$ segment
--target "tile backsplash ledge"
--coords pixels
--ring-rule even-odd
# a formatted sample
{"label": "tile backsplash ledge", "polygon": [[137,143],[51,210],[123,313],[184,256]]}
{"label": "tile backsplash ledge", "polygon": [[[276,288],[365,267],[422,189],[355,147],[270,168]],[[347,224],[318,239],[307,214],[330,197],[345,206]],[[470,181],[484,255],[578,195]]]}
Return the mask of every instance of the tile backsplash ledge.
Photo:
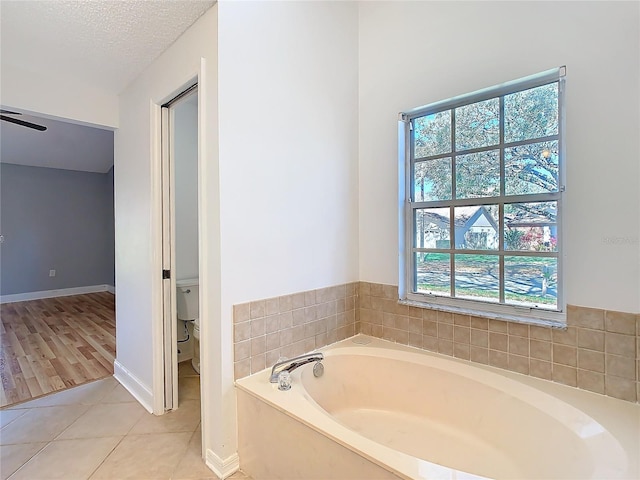
{"label": "tile backsplash ledge", "polygon": [[640,397],[640,315],[636,314],[574,306],[570,305],[567,312],[567,329],[562,329],[497,320],[476,316],[439,311],[398,303],[397,286],[360,282],[358,287],[359,323],[361,333],[403,344],[560,383],[636,403]]}
{"label": "tile backsplash ledge", "polygon": [[233,306],[234,336],[234,378],[238,379],[262,370],[275,364],[280,357],[288,358],[306,353],[354,335],[357,331],[356,327],[358,282],[354,282],[325,288],[301,292],[237,305]]}
{"label": "tile backsplash ledge", "polygon": [[234,336],[234,377],[238,379],[272,366],[281,357],[293,357],[322,347],[360,333],[473,362],[489,365],[633,402],[640,401],[640,315],[569,305],[567,313],[567,329],[562,329],[504,321],[477,316],[440,311],[398,303],[397,286],[363,282],[354,282],[241,304],[233,306]]}

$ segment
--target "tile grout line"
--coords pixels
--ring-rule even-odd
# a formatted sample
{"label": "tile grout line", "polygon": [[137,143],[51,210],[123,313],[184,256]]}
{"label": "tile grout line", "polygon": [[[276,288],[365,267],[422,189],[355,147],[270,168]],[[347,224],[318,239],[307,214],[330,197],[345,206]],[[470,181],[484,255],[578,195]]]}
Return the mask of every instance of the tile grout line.
{"label": "tile grout line", "polygon": [[[70,406],[88,406],[87,410],[81,414],[78,418],[60,432],[52,441],[59,440],[61,435],[62,435],[74,425],[91,410],[94,406],[101,404],[102,400],[105,398],[117,388],[118,382],[112,388],[104,393],[95,403],[91,404],[85,404],[81,402],[76,404],[70,404]],[[102,438],[100,437],[94,437],[97,438]],[[96,381],[101,381],[100,379]]]}
{"label": "tile grout line", "polygon": [[[20,470],[37,455],[45,449],[51,442],[41,442],[46,444],[40,448],[40,449],[35,452],[24,462],[6,478],[9,480]],[[34,443],[41,443],[39,442],[31,442]]]}
{"label": "tile grout line", "polygon": [[120,439],[113,447],[109,452],[95,468],[86,478],[86,480],[89,480],[106,461],[113,453],[119,445],[123,442],[127,435],[123,435]]}
{"label": "tile grout line", "polygon": [[[77,418],[59,432],[53,439],[46,441],[44,446],[23,462],[8,478],[12,477],[22,469],[40,453],[55,442],[71,441],[78,440],[83,440],[83,438],[60,439],[62,435],[85,416],[92,408],[98,405],[113,405],[109,403],[102,403],[104,399],[114,391],[120,383],[116,382],[112,388],[108,389],[93,403],[84,403],[82,402],[66,404],[36,406],[24,409],[25,412],[10,423],[25,415],[31,411],[45,408],[68,407],[87,407],[87,409]],[[112,437],[121,437],[114,446],[87,478],[89,478],[95,471],[111,454],[127,435],[114,435],[95,437],[89,437],[85,439],[96,439]],[[65,391],[58,391],[51,394],[52,395],[63,393]],[[127,402],[116,402],[112,404],[125,403]],[[100,379],[95,381],[97,382],[105,379]],[[39,442],[27,442],[30,443],[41,443]],[[77,387],[82,387],[82,384]],[[70,389],[64,390],[69,391]]]}
{"label": "tile grout line", "polygon": [[[163,435],[181,433],[189,433],[189,440],[186,444],[184,450],[180,455],[180,459],[172,469],[169,478],[173,476],[180,463],[187,453],[190,443],[197,431],[202,421],[198,422],[193,429],[165,432],[150,432],[131,435],[131,432],[138,423],[144,419],[146,412],[142,412],[140,418],[128,429],[126,434],[122,435],[109,435],[106,437],[121,437],[93,470],[89,474],[86,478],[91,478],[104,463],[112,456],[114,452],[128,436],[146,436]],[[137,402],[123,402],[103,403],[104,399],[116,389],[118,384],[112,389],[107,390],[95,403],[89,405],[81,403],[66,405],[53,405],[53,407],[61,406],[65,407],[72,406],[88,406],[87,410],[59,433],[54,439],[45,442],[42,448],[35,452],[12,473],[10,478],[21,470],[46,448],[51,446],[53,443],[58,442],[83,440],[82,438],[60,439],[61,435],[79,421],[94,407],[102,405],[115,405]],[[45,407],[34,407],[26,409],[24,413],[11,422],[31,411],[40,408],[46,408]],[[98,437],[89,437],[92,439],[107,438],[102,436]],[[47,408],[52,406],[45,406]]]}
{"label": "tile grout line", "polygon": [[174,474],[182,461],[186,455],[190,445],[192,439],[196,432],[198,428],[196,425],[196,428],[186,443],[186,446],[180,457],[180,459],[176,464],[172,470],[170,475],[169,476],[169,480],[173,478]]}

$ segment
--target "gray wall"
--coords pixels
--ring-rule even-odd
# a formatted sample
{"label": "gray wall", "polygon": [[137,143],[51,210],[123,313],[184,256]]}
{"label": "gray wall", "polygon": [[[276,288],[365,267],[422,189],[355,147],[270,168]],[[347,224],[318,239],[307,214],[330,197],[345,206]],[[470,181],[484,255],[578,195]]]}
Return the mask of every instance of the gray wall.
{"label": "gray wall", "polygon": [[[104,174],[6,164],[0,164],[0,233],[4,236],[0,257],[0,294],[4,295],[105,284],[114,285],[114,228],[113,205],[113,170]],[[56,269],[56,277],[49,277],[49,269]]]}

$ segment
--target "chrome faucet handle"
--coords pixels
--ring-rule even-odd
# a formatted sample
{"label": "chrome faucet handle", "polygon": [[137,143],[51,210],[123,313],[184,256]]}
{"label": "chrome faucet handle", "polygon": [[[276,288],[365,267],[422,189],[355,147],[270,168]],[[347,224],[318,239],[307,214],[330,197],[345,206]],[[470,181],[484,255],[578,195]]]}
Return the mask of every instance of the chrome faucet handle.
{"label": "chrome faucet handle", "polygon": [[286,370],[290,372],[303,365],[313,362],[320,362],[324,359],[324,355],[320,352],[316,352],[314,353],[301,355],[293,358],[280,361],[275,364],[272,368],[270,378],[270,383],[278,383],[278,376],[282,371]]}

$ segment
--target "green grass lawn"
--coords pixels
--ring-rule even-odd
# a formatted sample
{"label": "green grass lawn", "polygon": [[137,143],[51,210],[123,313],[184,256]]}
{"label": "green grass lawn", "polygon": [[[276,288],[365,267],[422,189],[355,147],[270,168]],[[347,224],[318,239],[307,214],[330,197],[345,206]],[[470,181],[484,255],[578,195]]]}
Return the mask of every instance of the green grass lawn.
{"label": "green grass lawn", "polygon": [[[555,269],[557,262],[556,258],[545,257],[505,256],[505,271],[507,282],[505,294],[505,303],[518,304],[554,306],[557,302],[556,296],[548,291],[555,291],[556,285]],[[466,278],[465,285],[456,287],[457,296],[471,297],[491,301],[498,300],[498,273],[497,269],[498,255],[463,255],[464,263],[458,263],[456,274]],[[449,285],[450,271],[450,255],[442,253],[419,253],[418,258],[418,291],[444,295],[448,296],[450,289]],[[540,290],[542,281],[543,272],[551,272],[547,293],[543,297]],[[482,283],[484,279],[487,283],[487,288],[476,288],[473,284],[474,280]],[[527,293],[528,289],[534,290],[535,293]],[[462,255],[456,254],[458,261]]]}
{"label": "green grass lawn", "polygon": [[[515,256],[507,255],[506,258],[510,260],[515,258],[519,263],[531,265],[548,265],[556,261],[554,257],[541,257]],[[482,264],[493,264],[497,261],[498,255],[478,255],[456,254],[457,258],[464,256],[465,261]],[[441,253],[418,253],[417,255],[425,262],[440,262],[448,264],[450,263],[449,254]]]}

